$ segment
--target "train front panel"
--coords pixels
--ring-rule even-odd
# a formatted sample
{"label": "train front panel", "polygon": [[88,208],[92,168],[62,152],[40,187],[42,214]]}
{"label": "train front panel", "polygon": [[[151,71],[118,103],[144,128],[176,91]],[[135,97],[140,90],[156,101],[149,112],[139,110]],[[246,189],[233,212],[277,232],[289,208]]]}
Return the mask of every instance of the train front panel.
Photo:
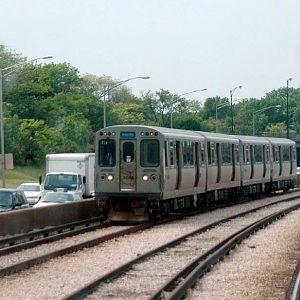
{"label": "train front panel", "polygon": [[159,208],[159,201],[161,197],[161,190],[163,170],[160,163],[163,159],[159,132],[150,127],[140,126],[127,126],[112,126],[99,131],[96,136],[95,195],[99,202],[99,206],[106,210],[110,211],[110,215],[114,214],[115,220],[119,220],[128,219],[128,213],[136,218],[138,216],[147,218],[148,213]]}

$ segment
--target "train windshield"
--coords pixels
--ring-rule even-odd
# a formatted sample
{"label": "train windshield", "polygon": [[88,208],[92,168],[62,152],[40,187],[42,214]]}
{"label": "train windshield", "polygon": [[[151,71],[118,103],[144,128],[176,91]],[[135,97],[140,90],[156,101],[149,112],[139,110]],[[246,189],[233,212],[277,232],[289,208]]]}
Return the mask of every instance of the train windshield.
{"label": "train windshield", "polygon": [[159,145],[159,141],[157,140],[152,140],[148,139],[150,140],[142,140],[141,143],[140,162],[142,167],[155,167],[159,166],[160,160]]}
{"label": "train windshield", "polygon": [[116,160],[116,145],[115,140],[107,139],[109,140],[100,140],[99,143],[99,165],[102,167],[110,167],[115,166]]}

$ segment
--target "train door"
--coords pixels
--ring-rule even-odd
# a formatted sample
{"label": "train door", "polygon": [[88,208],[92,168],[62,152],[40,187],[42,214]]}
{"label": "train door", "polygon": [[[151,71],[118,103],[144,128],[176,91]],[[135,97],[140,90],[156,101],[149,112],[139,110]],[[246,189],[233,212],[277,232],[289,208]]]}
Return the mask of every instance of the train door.
{"label": "train door", "polygon": [[231,149],[232,165],[232,174],[231,181],[234,181],[235,180],[236,164],[236,157],[235,152],[236,154],[235,147],[237,147],[233,144],[231,145]]}
{"label": "train door", "polygon": [[267,177],[266,176],[266,160],[267,162],[266,157],[266,147],[267,146],[263,145],[263,178]]}
{"label": "train door", "polygon": [[136,141],[134,140],[121,140],[120,143],[121,143],[120,148],[120,190],[123,191],[136,191],[137,168],[136,157]]}
{"label": "train door", "polygon": [[278,153],[279,158],[278,156],[279,167],[279,176],[282,176],[282,146],[277,147],[279,148]]}
{"label": "train door", "polygon": [[181,151],[181,145],[180,141],[176,141],[176,177],[177,175],[176,182],[176,189],[178,190],[180,187],[182,174]]}
{"label": "train door", "polygon": [[220,143],[216,143],[216,158],[217,162],[216,160],[217,168],[217,181],[215,182],[219,183],[220,182],[221,174],[221,157],[220,153],[221,151],[220,147]]}
{"label": "train door", "polygon": [[289,154],[290,168],[290,174],[292,174],[293,170],[293,148],[291,145],[289,148]]}
{"label": "train door", "polygon": [[199,183],[200,173],[200,149],[199,144],[197,141],[195,144],[195,178],[194,187],[197,187]]}
{"label": "train door", "polygon": [[254,149],[253,145],[250,145],[250,156],[251,168],[251,172],[250,179],[253,179],[254,175],[254,162],[255,164],[254,159]]}

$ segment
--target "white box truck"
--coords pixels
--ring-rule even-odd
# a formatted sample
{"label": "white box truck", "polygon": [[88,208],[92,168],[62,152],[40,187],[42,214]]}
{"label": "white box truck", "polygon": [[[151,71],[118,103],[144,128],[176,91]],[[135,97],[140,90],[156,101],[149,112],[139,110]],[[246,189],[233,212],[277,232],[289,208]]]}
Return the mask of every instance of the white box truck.
{"label": "white box truck", "polygon": [[[49,191],[60,189],[71,190],[82,192],[83,198],[93,197],[95,192],[94,187],[94,183],[95,153],[61,153],[59,154],[50,154],[46,155],[46,176],[44,182],[42,186],[42,196]],[[40,180],[41,183],[41,177]]]}

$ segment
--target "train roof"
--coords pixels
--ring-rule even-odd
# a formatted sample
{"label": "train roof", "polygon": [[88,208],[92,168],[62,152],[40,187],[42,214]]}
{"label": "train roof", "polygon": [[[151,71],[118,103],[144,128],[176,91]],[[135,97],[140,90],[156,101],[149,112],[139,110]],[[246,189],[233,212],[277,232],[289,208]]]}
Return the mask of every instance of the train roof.
{"label": "train roof", "polygon": [[269,144],[269,140],[268,140],[264,137],[249,136],[239,135],[233,135],[236,137],[241,141],[244,143],[248,143],[265,144]]}
{"label": "train roof", "polygon": [[136,129],[140,128],[144,129],[153,130],[158,132],[164,135],[171,136],[180,136],[193,137],[204,140],[204,137],[200,135],[199,134],[198,132],[189,130],[179,129],[160,127],[156,126],[140,125],[114,125],[116,126],[111,126],[101,129],[101,131],[105,130],[118,129],[126,128],[127,129],[131,129],[129,128]]}
{"label": "train roof", "polygon": [[239,141],[240,140],[236,137],[232,135],[228,135],[219,133],[208,132],[198,131],[197,132],[202,135],[208,140],[226,141],[227,142],[238,143]]}
{"label": "train roof", "polygon": [[281,144],[290,145],[295,145],[295,142],[292,140],[284,138],[267,137],[266,137],[267,141],[268,140],[273,144],[279,144],[277,145]]}
{"label": "train roof", "polygon": [[166,136],[181,136],[199,138],[202,140],[205,138],[208,140],[214,140],[230,142],[234,143],[238,143],[239,141],[252,143],[263,144],[267,144],[270,142],[273,144],[281,144],[292,145],[296,143],[291,140],[284,138],[262,137],[251,136],[243,135],[230,135],[219,133],[199,131],[195,131],[182,129],[170,128],[156,126],[142,125],[132,125],[117,125],[109,126],[98,131],[117,129],[141,129],[141,128],[150,130],[154,130]]}

